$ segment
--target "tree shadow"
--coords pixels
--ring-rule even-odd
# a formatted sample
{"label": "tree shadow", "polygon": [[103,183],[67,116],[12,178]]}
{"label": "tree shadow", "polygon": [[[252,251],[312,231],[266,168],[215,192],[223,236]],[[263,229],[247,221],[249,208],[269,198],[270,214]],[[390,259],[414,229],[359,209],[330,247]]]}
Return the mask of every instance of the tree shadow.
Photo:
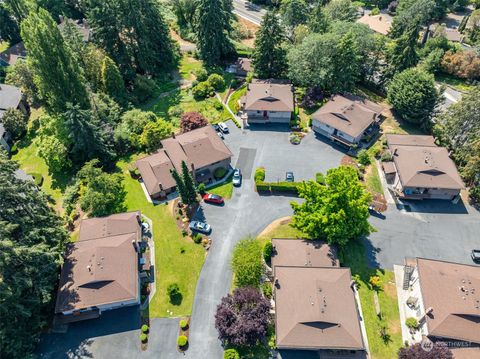
{"label": "tree shadow", "polygon": [[183,295],[181,293],[177,293],[173,295],[171,295],[169,296],[170,302],[171,304],[176,306],[180,306],[183,300]]}

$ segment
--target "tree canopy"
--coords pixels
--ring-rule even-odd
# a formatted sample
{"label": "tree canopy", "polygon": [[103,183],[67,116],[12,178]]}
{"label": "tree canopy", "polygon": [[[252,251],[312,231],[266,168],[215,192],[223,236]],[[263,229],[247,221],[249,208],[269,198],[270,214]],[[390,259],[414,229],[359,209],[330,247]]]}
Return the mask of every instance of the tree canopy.
{"label": "tree canopy", "polygon": [[439,343],[431,344],[433,345],[432,349],[428,351],[423,348],[421,343],[416,343],[416,344],[401,348],[398,353],[398,359],[452,359],[454,358],[452,353],[446,344]]}
{"label": "tree canopy", "polygon": [[368,208],[371,196],[359,181],[357,171],[351,167],[342,166],[328,171],[325,180],[325,185],[312,181],[307,182],[298,188],[300,197],[305,200],[301,205],[295,202],[291,203],[294,213],[291,225],[306,234],[310,238],[326,240],[330,244],[346,245],[350,241],[370,233],[371,226],[368,222],[369,213]]}
{"label": "tree canopy", "polygon": [[260,278],[263,273],[262,254],[262,247],[256,239],[252,238],[246,238],[237,243],[234,249],[232,257],[232,269],[235,275],[235,285],[239,287],[244,287],[249,286],[258,288],[260,284]]}
{"label": "tree canopy", "polygon": [[47,326],[49,313],[55,296],[54,292],[63,248],[68,238],[62,222],[49,205],[43,192],[36,187],[33,181],[25,181],[16,177],[17,163],[7,159],[6,154],[0,151],[0,271],[1,275],[0,288],[0,318],[0,351],[5,357],[23,359],[32,350],[43,329]]}

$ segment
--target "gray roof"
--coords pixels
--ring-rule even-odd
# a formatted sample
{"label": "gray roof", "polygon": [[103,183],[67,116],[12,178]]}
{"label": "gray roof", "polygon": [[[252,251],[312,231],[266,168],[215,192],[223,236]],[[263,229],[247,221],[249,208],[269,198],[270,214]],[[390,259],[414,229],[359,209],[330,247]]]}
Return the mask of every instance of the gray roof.
{"label": "gray roof", "polygon": [[6,110],[10,108],[17,108],[22,100],[22,94],[20,89],[14,86],[4,84],[0,84],[0,110]]}

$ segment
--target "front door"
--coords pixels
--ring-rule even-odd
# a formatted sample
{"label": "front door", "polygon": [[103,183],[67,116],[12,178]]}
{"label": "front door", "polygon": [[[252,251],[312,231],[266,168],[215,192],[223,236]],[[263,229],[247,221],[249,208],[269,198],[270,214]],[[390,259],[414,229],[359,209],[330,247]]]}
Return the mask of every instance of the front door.
{"label": "front door", "polygon": [[268,118],[268,112],[267,111],[263,111],[263,116],[264,118]]}

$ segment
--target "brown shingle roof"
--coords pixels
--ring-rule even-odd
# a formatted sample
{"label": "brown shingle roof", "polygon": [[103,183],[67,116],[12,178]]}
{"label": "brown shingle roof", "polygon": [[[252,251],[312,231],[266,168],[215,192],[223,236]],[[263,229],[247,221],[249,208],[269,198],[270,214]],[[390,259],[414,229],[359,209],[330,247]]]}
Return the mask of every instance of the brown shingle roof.
{"label": "brown shingle roof", "polygon": [[447,149],[435,146],[433,137],[429,136],[387,135],[387,140],[401,182],[404,187],[434,188],[455,189],[463,189],[464,185],[455,165],[449,156]]}
{"label": "brown shingle roof", "polygon": [[480,343],[480,267],[442,261],[417,258],[417,267],[425,311],[430,307],[434,310],[427,317],[428,332],[431,336],[461,340],[477,343]]}
{"label": "brown shingle roof", "polygon": [[141,174],[148,192],[151,196],[157,194],[160,190],[160,184],[164,190],[175,186],[175,182],[171,175],[170,170],[174,168],[181,172],[181,164],[184,160],[190,169],[192,164],[198,169],[232,157],[232,153],[219,137],[216,133],[212,126],[207,126],[179,135],[161,141],[163,149],[154,154],[136,161],[136,165]]}
{"label": "brown shingle roof", "polygon": [[247,85],[247,92],[244,101],[245,101],[244,108],[246,110],[271,111],[294,111],[294,105],[293,88],[291,84],[278,83],[277,81],[271,80],[254,80],[251,84]]}
{"label": "brown shingle roof", "polygon": [[23,42],[20,42],[16,44],[7,49],[1,53],[0,54],[0,65],[3,61],[6,64],[10,65],[14,65],[18,59],[23,59],[27,56],[27,52]]}
{"label": "brown shingle roof", "polygon": [[95,218],[82,221],[79,240],[69,245],[65,254],[65,259],[62,269],[57,297],[55,312],[57,313],[124,301],[138,300],[139,294],[138,267],[138,256],[131,241],[138,241],[141,230],[137,217],[139,212],[117,214],[102,218]]}
{"label": "brown shingle roof", "polygon": [[344,133],[353,137],[357,137],[371,125],[382,111],[382,107],[368,100],[352,95],[336,95],[312,115],[312,119],[328,125],[341,131]]}
{"label": "brown shingle roof", "polygon": [[386,35],[387,35],[391,27],[391,23],[389,19],[388,19],[383,15],[372,15],[366,14],[357,20],[358,24],[359,23],[367,25],[370,29],[381,34]]}
{"label": "brown shingle roof", "polygon": [[276,265],[289,266],[323,267],[336,266],[340,266],[336,255],[336,251],[326,243],[321,241],[275,238],[271,240],[274,247],[274,251],[272,257],[272,264],[274,268]]}
{"label": "brown shingle roof", "polygon": [[293,267],[275,266],[276,283],[275,290],[276,312],[276,333],[277,347],[281,349],[337,349],[360,350],[364,349],[357,308],[353,291],[350,285],[351,281],[350,268],[330,267]]}

